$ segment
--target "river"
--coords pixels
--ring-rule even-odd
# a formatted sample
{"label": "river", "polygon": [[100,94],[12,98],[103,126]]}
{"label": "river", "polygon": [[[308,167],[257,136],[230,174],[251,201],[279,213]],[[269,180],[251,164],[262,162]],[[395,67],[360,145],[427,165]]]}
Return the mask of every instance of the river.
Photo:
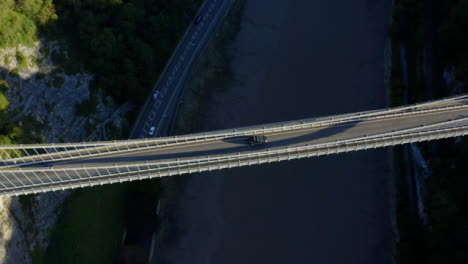
{"label": "river", "polygon": [[[389,191],[390,170],[387,149],[378,149],[323,157],[185,176],[186,184],[177,207],[170,212],[177,220],[176,224],[183,232],[178,232],[176,242],[162,246],[160,263],[269,263],[393,263],[393,240]],[[391,0],[337,0],[333,1],[303,0],[248,0],[242,21],[242,28],[230,49],[233,55],[232,67],[235,81],[225,91],[214,94],[207,102],[209,106],[205,114],[203,128],[208,130],[381,108],[387,106],[384,78],[384,49],[391,6]]]}

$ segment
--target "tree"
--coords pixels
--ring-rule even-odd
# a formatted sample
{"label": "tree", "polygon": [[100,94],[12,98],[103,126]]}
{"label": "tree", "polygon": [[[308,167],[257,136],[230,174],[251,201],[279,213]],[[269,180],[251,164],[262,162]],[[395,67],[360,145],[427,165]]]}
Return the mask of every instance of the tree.
{"label": "tree", "polygon": [[15,6],[15,0],[4,0],[0,1],[0,12],[7,10],[10,10],[14,8]]}
{"label": "tree", "polygon": [[82,41],[86,42],[93,38],[95,36],[99,29],[99,25],[98,25],[94,15],[95,14],[90,11],[84,11],[82,14],[81,18],[78,23],[78,33],[79,37]]}
{"label": "tree", "polygon": [[16,0],[16,10],[21,13],[22,13],[27,16],[31,17],[35,17],[36,15],[41,9],[45,1],[41,0]]}
{"label": "tree", "polygon": [[99,56],[105,58],[103,59],[108,59],[112,57],[114,48],[116,45],[116,39],[112,31],[112,29],[108,28],[104,28],[96,37],[91,40],[90,47],[95,56]]}
{"label": "tree", "polygon": [[45,0],[43,5],[41,9],[37,13],[35,17],[36,19],[41,25],[45,25],[49,23],[58,19],[58,17],[56,13],[56,9],[52,1],[53,0]]}
{"label": "tree", "polygon": [[0,93],[5,93],[9,88],[8,82],[4,80],[0,80]]}
{"label": "tree", "polygon": [[0,111],[4,111],[8,109],[9,102],[7,98],[4,94],[0,92]]}

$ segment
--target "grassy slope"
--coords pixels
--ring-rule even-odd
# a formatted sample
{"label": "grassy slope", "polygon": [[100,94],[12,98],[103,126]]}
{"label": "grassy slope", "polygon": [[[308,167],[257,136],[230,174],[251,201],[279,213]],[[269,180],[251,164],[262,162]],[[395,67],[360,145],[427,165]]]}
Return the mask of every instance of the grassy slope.
{"label": "grassy slope", "polygon": [[46,263],[51,264],[58,263],[111,263],[116,256],[116,251],[119,249],[124,227],[123,221],[124,205],[126,190],[126,185],[122,184],[115,184],[106,186],[89,188],[85,190],[79,190],[69,197],[63,206],[64,209],[54,230],[51,237],[51,242],[44,257],[39,250],[35,252],[34,263]]}

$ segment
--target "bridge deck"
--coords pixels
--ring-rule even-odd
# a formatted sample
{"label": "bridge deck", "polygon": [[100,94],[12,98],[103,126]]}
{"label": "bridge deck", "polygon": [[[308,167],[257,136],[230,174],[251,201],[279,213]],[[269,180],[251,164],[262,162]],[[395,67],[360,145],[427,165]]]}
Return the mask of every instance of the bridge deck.
{"label": "bridge deck", "polygon": [[468,134],[468,107],[463,104],[457,107],[440,109],[436,111],[406,113],[394,116],[385,114],[380,118],[355,118],[345,119],[333,125],[314,126],[298,129],[277,130],[266,134],[269,143],[258,146],[248,146],[246,136],[216,137],[202,141],[194,141],[181,144],[158,146],[144,150],[132,150],[101,155],[96,157],[78,158],[70,160],[48,162],[46,166],[34,164],[5,168],[0,170],[0,193],[10,195],[89,186],[147,178],[242,166],[267,162],[273,162],[288,159],[337,153],[382,146],[434,139]]}

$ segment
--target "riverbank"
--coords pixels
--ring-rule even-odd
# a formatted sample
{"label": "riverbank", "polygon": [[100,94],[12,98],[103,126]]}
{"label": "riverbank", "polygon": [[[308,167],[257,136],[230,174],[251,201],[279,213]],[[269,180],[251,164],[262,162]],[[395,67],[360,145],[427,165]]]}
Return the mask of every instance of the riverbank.
{"label": "riverbank", "polygon": [[[413,144],[411,155],[405,153],[402,147],[396,148],[395,154],[398,189],[397,217],[400,240],[397,246],[396,263],[465,263],[468,259],[465,253],[468,248],[464,224],[468,221],[466,217],[468,209],[467,204],[466,188],[460,186],[468,186],[466,179],[467,141],[464,137],[433,142]],[[397,0],[393,12],[394,22],[392,28],[392,46],[393,56],[391,88],[392,92],[392,104],[397,105],[444,97],[462,93],[467,91],[463,85],[468,79],[468,75],[465,69],[468,59],[466,51],[467,40],[462,36],[468,28],[468,23],[458,23],[465,20],[468,6],[465,2],[451,2],[415,1]],[[413,147],[419,149],[421,154],[415,155]]]}
{"label": "riverbank", "polygon": [[[161,263],[225,263],[254,262],[283,263],[292,262],[363,263],[391,263],[393,238],[390,221],[389,202],[388,186],[389,172],[386,150],[377,150],[253,167],[227,170],[179,177],[186,187],[180,190],[177,202],[173,201],[166,216],[177,227],[168,237],[173,238],[161,247]],[[202,122],[198,123],[198,131],[364,110],[385,107],[384,62],[384,51],[390,5],[387,1],[328,4],[298,0],[294,1],[262,1],[248,2],[242,17],[241,30],[228,50],[232,57],[232,81],[227,87],[205,97],[205,108],[200,115]]]}
{"label": "riverbank", "polygon": [[[172,133],[174,135],[191,133],[202,129],[203,114],[205,111],[208,97],[213,93],[223,91],[226,85],[233,81],[231,78],[231,56],[228,52],[228,47],[235,37],[240,29],[240,24],[243,11],[247,1],[245,0],[234,0],[226,17],[217,29],[212,38],[207,44],[204,50],[201,54],[187,82],[178,110]],[[188,178],[186,175],[179,177],[168,177],[162,179],[162,186],[163,196],[161,200],[161,211],[160,222],[154,251],[158,252],[153,263],[163,263],[164,261],[158,253],[161,252],[162,248],[175,243],[183,232],[175,222],[174,216],[169,212],[178,206],[178,199],[186,187]]]}

